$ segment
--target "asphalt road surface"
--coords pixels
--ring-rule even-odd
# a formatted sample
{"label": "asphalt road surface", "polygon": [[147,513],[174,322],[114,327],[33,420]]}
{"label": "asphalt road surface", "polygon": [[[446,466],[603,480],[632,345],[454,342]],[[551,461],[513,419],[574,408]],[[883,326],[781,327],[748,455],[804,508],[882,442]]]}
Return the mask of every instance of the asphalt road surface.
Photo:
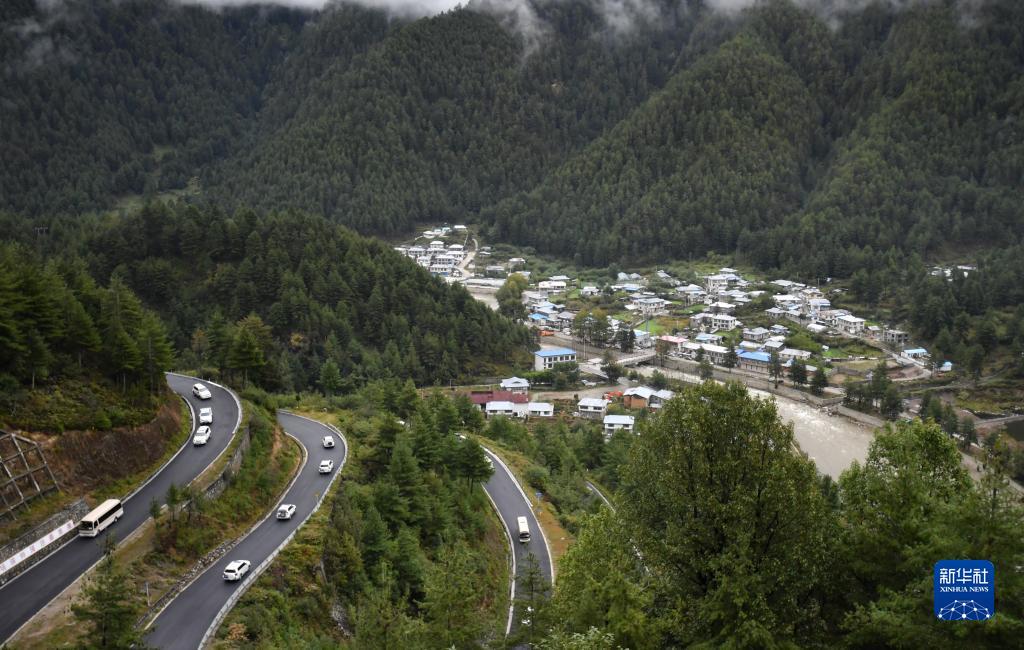
{"label": "asphalt road surface", "polygon": [[[512,539],[512,549],[515,565],[515,577],[517,581],[523,576],[527,557],[530,553],[534,555],[541,571],[550,586],[553,578],[551,555],[541,528],[528,500],[509,470],[498,457],[489,450],[485,451],[494,464],[495,471],[484,487],[497,508],[499,514]],[[529,615],[513,599],[513,606],[508,631],[513,631],[521,625],[524,619],[529,619]],[[519,516],[527,517],[532,539],[526,543],[518,542],[518,525],[517,521]],[[513,586],[514,597],[520,595],[515,582]]]}
{"label": "asphalt road surface", "polygon": [[103,540],[108,533],[116,541],[122,540],[150,518],[149,507],[152,499],[164,504],[167,490],[171,484],[186,485],[202,473],[228,445],[240,421],[239,405],[228,390],[203,381],[213,394],[210,400],[200,400],[192,395],[191,389],[196,379],[168,373],[167,380],[171,388],[189,402],[197,415],[200,407],[212,407],[214,419],[210,441],[206,446],[193,447],[190,437],[174,458],[161,469],[137,492],[124,500],[124,516],[96,538],[76,537],[30,569],[7,584],[0,591],[0,640],[8,639],[36,614],[102,557]]}
{"label": "asphalt road surface", "polygon": [[[345,440],[321,423],[280,411],[276,417],[283,429],[297,439],[307,450],[308,458],[296,479],[279,503],[298,506],[291,520],[277,520],[274,514],[278,506],[240,542],[185,589],[157,616],[145,641],[154,647],[168,649],[194,650],[200,646],[204,635],[237,590],[246,588],[244,581],[228,582],[222,579],[223,569],[233,560],[247,560],[251,562],[250,574],[265,560],[275,555],[281,545],[312,513],[329,487],[335,474],[340,471],[347,454]],[[320,460],[334,459],[334,470],[330,475],[317,473]],[[324,449],[321,443],[324,435],[334,435],[336,446],[332,449]]]}

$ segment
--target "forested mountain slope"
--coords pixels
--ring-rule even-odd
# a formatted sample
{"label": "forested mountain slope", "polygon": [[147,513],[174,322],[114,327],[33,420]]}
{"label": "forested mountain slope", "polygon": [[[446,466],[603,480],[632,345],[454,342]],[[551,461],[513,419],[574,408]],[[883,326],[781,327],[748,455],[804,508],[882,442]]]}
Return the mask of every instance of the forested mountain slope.
{"label": "forested mountain slope", "polygon": [[879,8],[851,17],[834,33],[812,15],[778,3],[753,13],[741,32],[676,77],[612,131],[550,175],[538,188],[484,212],[500,234],[559,254],[577,254],[580,263],[602,264],[623,259],[652,260],[738,250],[762,268],[785,268],[809,277],[846,276],[864,262],[863,253],[897,248],[926,255],[941,252],[952,243],[978,245],[1016,241],[1022,233],[1019,205],[1024,194],[1020,131],[1024,96],[1023,13],[1019,5],[991,2],[975,26],[966,26],[954,8],[932,5],[893,15]]}
{"label": "forested mountain slope", "polygon": [[493,374],[495,367],[524,361],[531,338],[525,329],[498,315],[459,286],[448,285],[379,241],[362,237],[321,217],[290,213],[259,215],[249,210],[231,215],[217,209],[157,203],[125,216],[106,218],[79,217],[48,220],[46,235],[35,235],[34,226],[13,215],[0,215],[0,226],[12,238],[36,242],[47,252],[79,256],[95,278],[113,278],[115,285],[130,288],[162,317],[179,354],[180,366],[219,371],[239,384],[252,382],[267,389],[287,391],[321,388],[329,394],[353,388],[373,379],[394,378],[424,384],[440,383],[476,373]]}
{"label": "forested mountain slope", "polygon": [[162,0],[86,3],[70,0],[44,12],[21,0],[5,6],[0,41],[5,89],[0,108],[0,202],[17,213],[74,213],[117,205],[120,199],[188,187],[190,199],[227,208],[302,209],[372,234],[397,234],[425,221],[480,221],[496,235],[591,264],[650,262],[723,251],[759,266],[811,277],[848,275],[861,266],[881,267],[883,254],[934,256],[1020,242],[1024,177],[1021,113],[1024,109],[1024,6],[1010,0],[914,3],[906,7],[879,2],[840,15],[776,0],[733,15],[714,12],[701,2],[653,3],[628,21],[592,0],[532,4],[543,33],[529,37],[504,26],[502,15],[473,6],[417,21],[355,6],[333,5],[316,13],[255,6],[212,11]]}

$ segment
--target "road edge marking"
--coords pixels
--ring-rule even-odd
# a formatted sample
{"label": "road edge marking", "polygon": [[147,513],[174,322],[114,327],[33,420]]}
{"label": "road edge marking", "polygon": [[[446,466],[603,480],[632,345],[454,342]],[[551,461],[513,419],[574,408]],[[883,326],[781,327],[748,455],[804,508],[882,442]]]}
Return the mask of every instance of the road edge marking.
{"label": "road edge marking", "polygon": [[[481,445],[485,451],[496,459],[516,486],[528,506],[532,510],[532,504],[526,494],[519,482],[503,460],[493,451],[485,446]],[[534,518],[537,519],[538,526],[545,546],[551,570],[551,585],[553,589],[556,579],[556,568],[552,557],[549,543],[543,528],[538,517],[534,513]]]}
{"label": "road edge marking", "polygon": [[[332,475],[327,487],[323,491],[313,508],[298,525],[249,575],[230,596],[207,629],[198,646],[200,650],[206,647],[229,612],[278,555],[291,541],[298,532],[319,509],[344,467],[349,455],[349,445],[346,438],[334,425],[328,424],[279,408],[277,412],[310,421],[336,433],[344,444],[344,455],[338,468]],[[241,543],[254,530],[271,516],[277,507],[237,542]],[[282,495],[282,500],[302,472],[300,471]],[[297,441],[305,451],[306,447],[294,436],[286,431],[282,424],[282,431]]]}
{"label": "road edge marking", "polygon": [[482,484],[484,493],[487,497],[505,532],[509,547],[511,563],[510,584],[510,594],[509,609],[505,633],[506,638],[510,634],[512,624],[514,617],[514,609],[516,588],[517,568],[514,543],[507,522],[503,519],[496,503],[486,488],[486,484]]}

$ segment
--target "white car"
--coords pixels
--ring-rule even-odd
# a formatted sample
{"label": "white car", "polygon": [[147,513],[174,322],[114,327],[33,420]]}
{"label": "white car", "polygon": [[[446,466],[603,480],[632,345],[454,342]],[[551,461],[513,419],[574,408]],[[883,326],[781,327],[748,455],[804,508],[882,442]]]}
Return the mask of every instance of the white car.
{"label": "white car", "polygon": [[238,581],[248,572],[251,564],[249,560],[234,560],[228,564],[223,573],[223,579],[227,581]]}
{"label": "white car", "polygon": [[212,408],[208,407],[200,408],[199,415],[199,424],[212,424],[213,418]]}
{"label": "white car", "polygon": [[279,508],[276,514],[276,518],[280,520],[286,520],[291,519],[295,512],[296,508],[295,504],[282,504]]}
{"label": "white car", "polygon": [[204,385],[200,383],[196,383],[192,389],[193,395],[201,400],[211,399],[212,395],[209,389]]}
{"label": "white car", "polygon": [[318,470],[320,474],[328,474],[332,472],[334,464],[332,460],[328,459],[320,461],[319,470]]}
{"label": "white car", "polygon": [[197,428],[197,429],[193,438],[193,443],[195,446],[199,446],[207,444],[211,435],[210,427],[205,425]]}
{"label": "white car", "polygon": [[332,435],[327,435],[322,438],[322,444],[324,448],[335,448],[335,441]]}

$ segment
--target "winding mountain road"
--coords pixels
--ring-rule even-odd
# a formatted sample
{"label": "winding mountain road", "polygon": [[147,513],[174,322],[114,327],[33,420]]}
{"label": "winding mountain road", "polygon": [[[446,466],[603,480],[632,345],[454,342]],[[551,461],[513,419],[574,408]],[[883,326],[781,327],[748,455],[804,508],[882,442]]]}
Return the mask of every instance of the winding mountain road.
{"label": "winding mountain road", "polygon": [[[210,441],[206,446],[194,447],[190,436],[175,455],[135,492],[123,498],[124,512],[123,518],[96,538],[75,537],[28,570],[0,589],[0,642],[9,639],[35,615],[101,559],[105,534],[110,534],[115,541],[122,541],[150,518],[149,507],[151,499],[163,503],[170,484],[186,485],[200,475],[228,446],[241,422],[241,406],[236,396],[229,390],[212,383],[186,376],[168,373],[167,380],[172,390],[187,401],[193,413],[193,432],[199,407],[212,407],[214,416]],[[212,396],[210,400],[200,400],[192,395],[192,385],[200,380],[210,389]]]}
{"label": "winding mountain road", "polygon": [[[147,644],[164,649],[196,650],[207,643],[232,606],[293,536],[298,529],[317,509],[344,465],[347,455],[347,443],[338,431],[314,420],[282,411],[276,415],[280,426],[306,449],[306,458],[295,479],[279,503],[296,504],[295,515],[289,520],[277,520],[275,516],[277,506],[222,558],[201,574],[158,614],[146,638]],[[251,561],[251,571],[241,582],[227,582],[222,579],[223,569],[229,562],[241,559]],[[334,460],[334,471],[328,475],[317,472],[320,460]],[[324,449],[321,442],[324,435],[333,435],[336,445],[333,449]]]}
{"label": "winding mountain road", "polygon": [[[525,493],[502,460],[485,446],[484,451],[494,464],[494,472],[491,477],[484,485],[485,490],[495,507],[506,529],[512,549],[512,571],[511,598],[509,616],[506,627],[506,634],[510,633],[521,625],[530,616],[515,602],[517,582],[524,574],[527,556],[532,553],[536,559],[542,574],[549,585],[554,584],[553,564],[547,540]],[[519,543],[518,538],[518,516],[527,517],[532,539],[527,543]]]}

